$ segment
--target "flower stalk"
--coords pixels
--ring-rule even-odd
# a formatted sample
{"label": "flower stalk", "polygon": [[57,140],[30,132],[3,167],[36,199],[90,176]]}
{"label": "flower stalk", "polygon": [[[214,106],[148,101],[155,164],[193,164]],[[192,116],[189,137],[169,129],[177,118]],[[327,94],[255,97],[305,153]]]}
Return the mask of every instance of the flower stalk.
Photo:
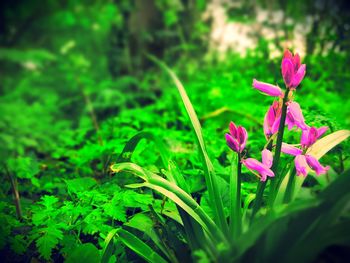
{"label": "flower stalk", "polygon": [[281,151],[285,125],[287,109],[287,104],[289,92],[289,89],[288,89],[283,99],[282,109],[281,114],[281,118],[279,126],[275,149],[274,160],[272,168],[272,170],[275,174],[275,179],[271,180],[270,189],[270,193],[268,203],[270,207],[272,207],[275,199],[276,194],[276,190],[278,183],[279,177],[278,168]]}

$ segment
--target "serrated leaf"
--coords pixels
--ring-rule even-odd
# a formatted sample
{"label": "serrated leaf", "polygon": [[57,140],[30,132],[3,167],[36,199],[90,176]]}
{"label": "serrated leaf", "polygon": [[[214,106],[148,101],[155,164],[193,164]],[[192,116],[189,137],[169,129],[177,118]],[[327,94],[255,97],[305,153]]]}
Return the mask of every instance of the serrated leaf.
{"label": "serrated leaf", "polygon": [[46,195],[42,197],[41,196],[41,201],[37,203],[44,205],[46,208],[47,209],[53,209],[53,205],[57,203],[60,200],[57,197],[53,196]]}
{"label": "serrated leaf", "polygon": [[153,199],[152,195],[148,194],[141,194],[134,191],[126,190],[128,191],[123,192],[122,197],[122,201],[123,205],[127,207],[138,208],[138,207],[142,209],[142,210],[146,210],[148,209],[148,205],[152,204],[153,200]]}
{"label": "serrated leaf", "polygon": [[40,229],[39,234],[41,234],[41,238],[40,236],[36,241],[36,245],[40,254],[44,259],[49,260],[51,256],[52,250],[58,243],[63,237],[63,235],[62,231],[58,229],[51,226],[48,226],[50,227]]}
{"label": "serrated leaf", "polygon": [[73,193],[77,193],[82,192],[88,190],[97,184],[96,180],[90,177],[86,177],[82,178],[79,178],[68,180],[65,181],[67,185],[68,189],[69,192]]}
{"label": "serrated leaf", "polygon": [[125,207],[121,205],[115,205],[112,203],[108,203],[104,205],[103,206],[104,212],[108,215],[112,217],[114,219],[122,222],[126,222],[126,214]]}

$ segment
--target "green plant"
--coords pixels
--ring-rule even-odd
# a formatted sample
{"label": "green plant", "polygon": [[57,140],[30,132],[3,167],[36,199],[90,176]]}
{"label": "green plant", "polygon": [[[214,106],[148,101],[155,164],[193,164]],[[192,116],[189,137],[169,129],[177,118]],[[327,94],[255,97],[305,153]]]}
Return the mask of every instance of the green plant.
{"label": "green plant", "polygon": [[[149,57],[168,73],[174,82],[179,92],[188,116],[197,141],[199,154],[201,158],[211,206],[213,210],[213,219],[208,215],[199,204],[188,192],[188,187],[180,172],[169,158],[162,144],[158,143],[166,171],[163,170],[164,178],[133,163],[125,162],[114,164],[111,169],[115,172],[127,171],[132,173],[142,180],[142,182],[126,185],[131,188],[139,188],[146,187],[158,192],[171,200],[177,205],[182,224],[185,230],[185,239],[195,257],[199,255],[210,261],[248,261],[270,261],[277,255],[285,262],[293,262],[298,259],[307,262],[312,259],[328,245],[345,243],[349,240],[341,234],[337,234],[332,238],[326,238],[334,230],[343,228],[350,220],[342,212],[349,196],[344,187],[344,183],[349,181],[349,177],[343,174],[329,186],[319,198],[306,202],[291,202],[293,198],[288,200],[287,204],[281,201],[281,196],[285,196],[289,190],[285,189],[285,183],[270,185],[270,195],[276,192],[278,202],[273,198],[267,214],[265,209],[259,213],[259,217],[255,219],[254,216],[260,208],[255,206],[253,212],[249,209],[250,197],[246,202],[245,208],[241,214],[240,189],[240,168],[238,164],[238,173],[233,173],[230,181],[231,203],[228,222],[222,200],[223,196],[218,187],[218,178],[215,174],[203,140],[201,126],[183,86],[174,73],[166,66],[154,57]],[[119,230],[123,235],[120,239],[123,243],[151,263],[155,259],[164,260],[161,255],[161,250],[169,261],[177,262],[177,259],[164,252],[163,244],[154,243],[156,249],[153,250],[141,240],[123,230]],[[349,136],[349,131],[344,130],[330,135],[320,140],[313,150],[318,159],[329,150]],[[316,235],[322,236],[321,242],[315,242],[312,250],[305,252],[306,256],[302,258],[300,253],[296,253],[304,250],[310,240],[317,240]],[[283,243],[295,239],[298,244],[291,248],[285,245],[282,250]],[[263,194],[256,197],[255,203],[262,204]],[[135,138],[130,141],[133,147],[125,147],[132,151],[135,147]],[[277,151],[281,151],[281,137],[279,137],[279,147]],[[237,169],[236,160],[233,164],[233,172]],[[320,230],[327,226],[327,230],[320,235]],[[287,224],[294,225],[293,229],[287,228]],[[250,251],[254,251],[254,259],[250,255]],[[296,191],[300,189],[301,185],[299,181]],[[251,213],[253,220],[245,215]],[[333,191],[337,192],[336,196],[330,195]],[[118,230],[111,234],[118,236]],[[156,238],[161,239],[161,234]],[[287,249],[288,253],[282,254]],[[278,132],[281,132],[281,124]],[[153,139],[149,134],[147,137]],[[283,178],[282,173],[278,175]],[[244,230],[240,231],[242,225]]]}

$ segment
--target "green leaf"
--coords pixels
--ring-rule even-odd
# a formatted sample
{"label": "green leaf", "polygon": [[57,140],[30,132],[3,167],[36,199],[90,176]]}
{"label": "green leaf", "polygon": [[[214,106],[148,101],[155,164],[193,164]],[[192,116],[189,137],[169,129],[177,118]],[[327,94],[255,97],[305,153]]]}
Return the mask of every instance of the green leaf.
{"label": "green leaf", "polygon": [[122,222],[126,222],[126,209],[122,204],[116,205],[118,204],[108,203],[104,205],[103,206],[104,212],[108,215],[112,217],[114,219]]}
{"label": "green leaf", "polygon": [[55,248],[59,241],[63,238],[63,234],[62,231],[52,226],[48,226],[50,227],[43,228],[38,231],[38,234],[41,235],[36,241],[36,245],[40,254],[44,259],[49,260],[51,256],[52,249]]}
{"label": "green leaf", "polygon": [[190,120],[191,125],[194,132],[196,136],[197,143],[199,147],[199,152],[201,159],[205,175],[206,184],[214,212],[214,220],[224,234],[229,235],[229,228],[226,219],[224,211],[224,207],[222,202],[222,198],[218,188],[216,174],[215,176],[213,165],[207,153],[205,143],[202,135],[202,131],[201,126],[195,111],[188,96],[184,87],[181,82],[173,71],[166,65],[158,59],[152,55],[148,55],[149,58],[167,72],[173,81],[180,95],[187,114]]}
{"label": "green leaf", "polygon": [[90,177],[86,177],[82,178],[79,178],[68,180],[65,181],[67,185],[68,189],[69,192],[74,193],[84,192],[84,191],[88,190],[97,184],[96,180]]}
{"label": "green leaf", "polygon": [[51,210],[49,209],[54,209],[53,205],[57,203],[60,200],[57,197],[53,196],[46,195],[42,197],[41,196],[41,201],[39,202],[38,203],[45,206],[47,208],[45,209]]}
{"label": "green leaf", "polygon": [[68,256],[65,262],[66,263],[74,263],[78,262],[91,263],[99,263],[100,261],[100,254],[98,249],[91,243],[85,243],[75,248]]}
{"label": "green leaf", "polygon": [[119,164],[115,164],[112,168],[116,171],[124,170],[132,172],[135,172],[136,175],[145,180],[145,182],[139,184],[129,185],[129,187],[136,188],[142,187],[146,187],[150,188],[159,192],[170,199],[189,214],[194,220],[196,220],[212,239],[213,241],[222,242],[226,242],[225,236],[213,221],[204,211],[194,199],[186,192],[182,189],[178,187],[175,183],[170,182],[163,178],[155,174],[150,172],[143,169],[139,166],[135,164],[131,163],[123,163]]}
{"label": "green leaf", "polygon": [[118,229],[117,234],[120,239],[124,244],[143,258],[148,262],[153,263],[155,262],[160,263],[167,263],[167,261],[156,252],[149,246],[140,239],[138,238],[134,235],[127,231],[122,229]]}

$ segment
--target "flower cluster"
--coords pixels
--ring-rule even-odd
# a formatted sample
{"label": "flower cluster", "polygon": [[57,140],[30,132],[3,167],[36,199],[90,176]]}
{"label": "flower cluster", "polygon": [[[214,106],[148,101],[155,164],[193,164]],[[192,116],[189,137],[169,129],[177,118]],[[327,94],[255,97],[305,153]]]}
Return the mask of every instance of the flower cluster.
{"label": "flower cluster", "polygon": [[[289,50],[286,50],[282,59],[281,68],[282,75],[286,88],[285,93],[279,86],[259,81],[255,79],[253,81],[253,87],[266,95],[279,98],[272,103],[265,115],[263,127],[264,133],[267,140],[273,140],[275,135],[279,132],[282,113],[283,101],[285,102],[285,124],[290,131],[294,128],[301,131],[300,146],[296,147],[282,142],[281,152],[295,156],[295,167],[297,175],[301,175],[306,176],[310,167],[318,175],[326,173],[329,167],[322,166],[316,158],[310,154],[313,144],[327,131],[328,127],[323,127],[317,128],[308,126],[305,121],[300,105],[291,99],[291,95],[296,89],[304,78],[306,71],[306,65],[301,63],[300,58],[298,54],[293,55]],[[242,164],[259,177],[262,181],[266,181],[267,177],[273,177],[274,173],[271,169],[273,162],[273,156],[270,150],[273,143],[271,143],[268,149],[262,150],[262,162],[252,158],[245,158],[242,154],[245,147],[248,136],[246,129],[241,126],[237,127],[232,121],[229,127],[230,132],[226,134],[226,140],[229,147],[234,151],[238,153]]]}
{"label": "flower cluster", "polygon": [[[257,161],[256,159],[250,158],[244,159],[246,158],[241,158],[241,162],[251,171],[259,177],[260,177],[263,182],[267,179],[267,176],[271,177],[275,176],[272,170],[270,170],[271,166],[272,166],[273,158],[272,154],[269,150],[265,149],[262,153],[262,162]],[[245,147],[248,137],[247,131],[244,127],[240,126],[237,127],[232,121],[229,126],[229,133],[225,134],[227,144],[231,149],[241,155]]]}

